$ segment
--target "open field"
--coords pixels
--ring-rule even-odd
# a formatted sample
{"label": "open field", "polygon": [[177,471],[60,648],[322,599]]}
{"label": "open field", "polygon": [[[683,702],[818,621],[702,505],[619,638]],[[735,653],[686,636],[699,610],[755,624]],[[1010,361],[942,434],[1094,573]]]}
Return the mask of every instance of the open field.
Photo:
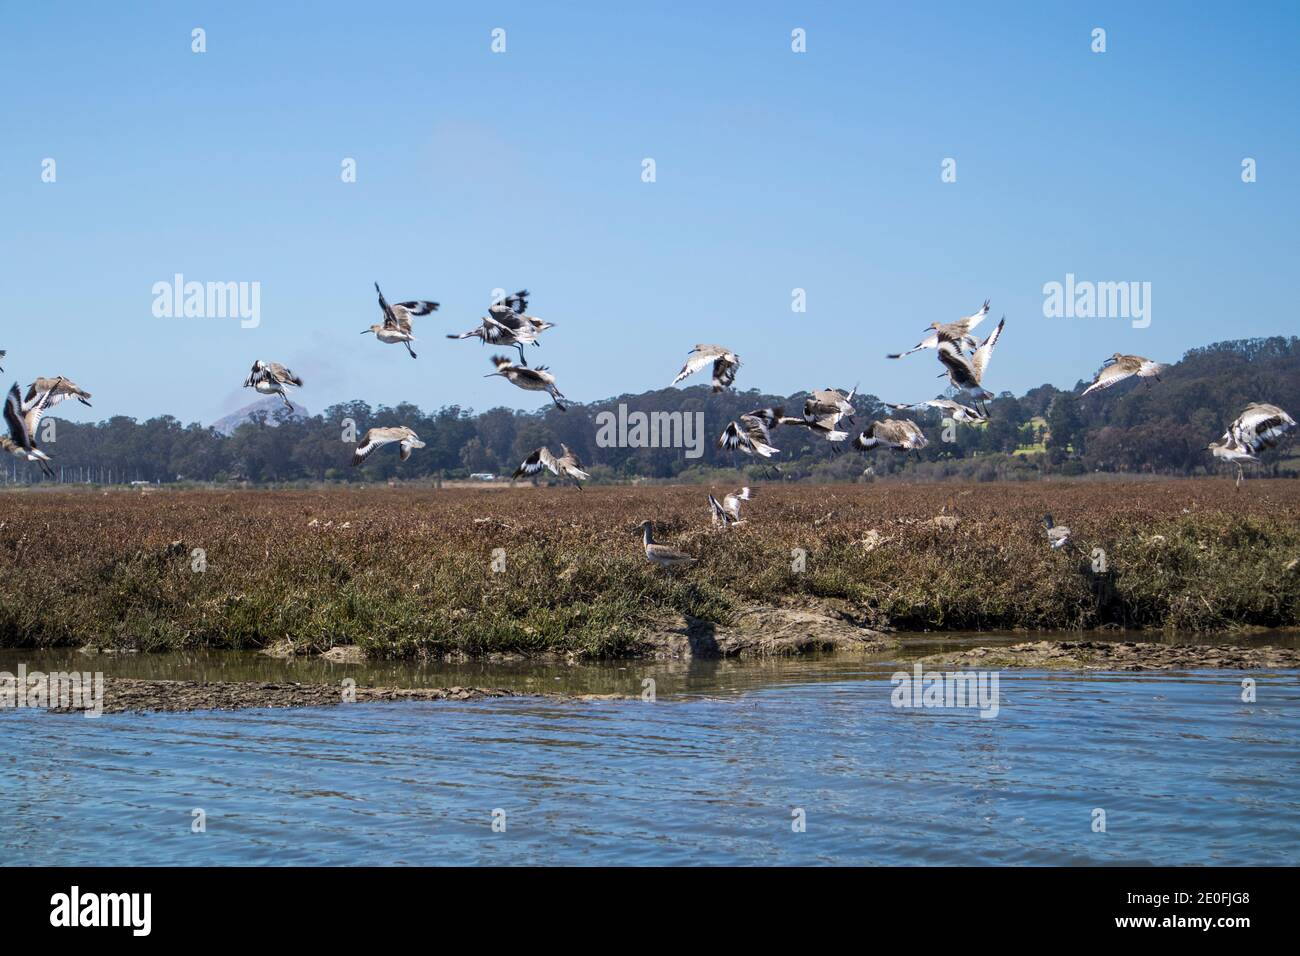
{"label": "open field", "polygon": [[[676,615],[723,625],[754,605],[821,608],[862,626],[908,629],[1083,628],[1112,625],[1199,630],[1300,625],[1300,481],[1248,481],[1238,493],[1227,480],[951,485],[759,486],[742,525],[725,532],[712,530],[702,487],[477,490],[374,487],[317,491],[12,492],[0,494],[0,646],[261,647],[289,642],[301,652],[354,643],[375,657],[560,653],[592,657],[644,654],[653,622]],[[699,557],[698,565],[671,573],[647,565],[635,527],[645,517],[654,520],[657,538]],[[1049,550],[1039,519],[1046,510],[1073,530],[1084,552]],[[1104,548],[1106,572],[1094,573],[1091,551]],[[805,570],[793,570],[792,549],[806,551]],[[505,571],[492,570],[495,548],[504,553]]]}

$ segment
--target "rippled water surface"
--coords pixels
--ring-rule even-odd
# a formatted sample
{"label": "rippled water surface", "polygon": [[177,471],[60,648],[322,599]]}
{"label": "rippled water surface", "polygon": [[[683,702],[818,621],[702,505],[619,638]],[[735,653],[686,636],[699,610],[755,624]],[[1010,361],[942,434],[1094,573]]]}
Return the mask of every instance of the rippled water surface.
{"label": "rippled water surface", "polygon": [[[908,710],[891,707],[893,664],[831,658],[755,663],[632,664],[600,667],[497,665],[351,668],[314,661],[287,664],[247,655],[105,659],[4,654],[0,669],[73,665],[135,676],[328,680],[352,673],[364,684],[478,684],[548,691],[637,694],[647,676],[656,681],[657,701],[502,700],[357,704],[332,708],[85,717],[11,711],[0,715],[0,861],[6,864],[362,864],[569,863],[1294,864],[1300,860],[1300,684],[1296,672],[1257,673],[1257,703],[1242,702],[1242,673],[1082,674],[1002,671],[998,716],[982,720],[975,710]],[[206,812],[206,833],[192,833],[193,810]],[[1093,832],[1094,809],[1105,810],[1106,832]],[[946,637],[922,648],[928,653],[963,639]],[[505,832],[493,832],[493,811],[504,811]],[[791,829],[797,808],[806,816],[806,832]]]}

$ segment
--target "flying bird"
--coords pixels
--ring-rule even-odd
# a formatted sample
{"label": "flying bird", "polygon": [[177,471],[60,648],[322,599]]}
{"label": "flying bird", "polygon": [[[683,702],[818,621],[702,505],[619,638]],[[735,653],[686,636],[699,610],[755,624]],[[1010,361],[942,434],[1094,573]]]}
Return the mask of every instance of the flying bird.
{"label": "flying bird", "polygon": [[254,362],[249,376],[244,383],[244,387],[254,387],[257,392],[266,395],[278,394],[291,411],[294,407],[286,393],[286,388],[292,387],[298,388],[303,386],[303,380],[278,362],[266,363],[259,359]]}
{"label": "flying bird", "polygon": [[656,566],[670,568],[682,565],[689,565],[695,563],[696,559],[675,548],[654,542],[652,535],[651,521],[643,521],[639,527],[642,532],[645,555],[648,561]]}
{"label": "flying bird", "polygon": [[[1141,356],[1123,354],[1118,352],[1104,362],[1103,366],[1096,376],[1093,383],[1081,393],[1080,398],[1092,392],[1108,388],[1132,376],[1136,375],[1145,380],[1153,377],[1160,382],[1159,374],[1166,366]],[[1145,384],[1150,387],[1149,381]]]}
{"label": "flying bird", "polygon": [[717,448],[726,448],[733,451],[738,450],[747,455],[758,455],[767,459],[781,451],[771,445],[770,427],[779,420],[778,409],[759,409],[743,415],[728,424],[717,441]]}
{"label": "flying bird", "polygon": [[548,393],[557,407],[562,411],[567,410],[563,402],[566,398],[558,390],[554,376],[549,373],[546,366],[531,367],[514,365],[506,356],[494,355],[491,360],[498,370],[483,377],[501,376],[519,388],[531,391],[544,391]]}
{"label": "flying bird", "polygon": [[526,314],[529,291],[521,290],[489,306],[487,316],[482,319],[479,327],[460,334],[447,334],[450,339],[480,338],[481,343],[504,347],[517,347],[521,365],[527,366],[523,345],[541,346],[538,338],[542,332],[554,327],[553,323],[547,322],[538,317]]}
{"label": "flying bird", "polygon": [[986,300],[978,312],[950,323],[931,323],[929,327],[934,331],[925,337],[914,347],[904,352],[886,355],[892,359],[898,359],[921,350],[938,348],[944,341],[953,344],[959,349],[975,349],[975,341],[970,333],[989,314],[990,300]]}
{"label": "flying bird", "polygon": [[671,384],[675,385],[697,371],[712,363],[712,391],[718,392],[732,385],[735,379],[737,370],[741,364],[739,357],[727,348],[718,345],[696,344],[690,353],[684,365]]}
{"label": "flying bird", "polygon": [[48,393],[48,406],[52,407],[65,399],[74,398],[90,408],[91,393],[82,389],[64,376],[55,377],[39,377],[29,386],[23,401],[24,408],[29,407],[38,400],[42,393]]}
{"label": "flying bird", "polygon": [[42,393],[30,407],[25,410],[20,394],[18,383],[14,382],[7,395],[4,408],[4,416],[8,434],[0,434],[0,448],[20,459],[37,462],[47,477],[54,478],[49,456],[37,446],[35,436],[49,393]]}
{"label": "flying bird", "polygon": [[1235,487],[1239,488],[1244,477],[1243,462],[1260,463],[1259,452],[1274,447],[1290,432],[1295,429],[1296,423],[1290,415],[1274,404],[1252,403],[1229,426],[1219,441],[1210,443],[1207,447],[1214,457],[1237,465],[1237,475]]}
{"label": "flying bird", "polygon": [[404,426],[370,428],[364,435],[355,450],[351,462],[354,467],[358,466],[363,462],[376,450],[394,442],[399,442],[399,458],[403,463],[409,459],[414,449],[422,448],[426,445],[411,428]]}
{"label": "flying bird", "polygon": [[810,422],[823,421],[829,417],[833,417],[832,425],[838,425],[841,419],[847,417],[851,424],[855,413],[852,402],[856,392],[857,384],[847,392],[829,387],[811,392],[805,401],[804,410],[804,419]]}
{"label": "flying bird", "polygon": [[417,357],[410,344],[415,338],[412,331],[412,318],[429,314],[439,309],[439,303],[426,300],[412,300],[390,305],[386,300],[376,282],[375,286],[382,315],[382,322],[371,326],[360,334],[374,333],[379,342],[387,344],[403,343],[413,359]]}
{"label": "flying bird", "polygon": [[926,408],[937,409],[957,423],[971,423],[987,421],[987,414],[976,407],[963,404],[951,399],[940,398],[912,404],[892,403],[886,403],[886,406],[897,411],[910,410],[920,410]]}
{"label": "flying bird", "polygon": [[562,455],[557,458],[544,446],[533,451],[513,474],[512,480],[524,476],[532,477],[544,469],[548,469],[554,474],[562,478],[572,478],[577,488],[581,490],[581,482],[590,478],[590,474],[585,471],[578,456],[561,442]]}
{"label": "flying bird", "polygon": [[982,380],[993,350],[1005,325],[1004,317],[994,330],[968,358],[957,345],[950,341],[941,341],[938,346],[938,358],[945,367],[951,386],[970,395],[978,402],[994,396],[982,387]]}
{"label": "flying bird", "polygon": [[708,496],[714,526],[720,525],[725,528],[743,523],[740,513],[741,502],[752,500],[753,494],[748,486],[725,496],[720,503],[711,493]]}
{"label": "flying bird", "polygon": [[871,422],[854,440],[854,447],[864,452],[879,447],[906,452],[913,451],[917,453],[928,445],[928,440],[918,425],[908,419],[886,419]]}

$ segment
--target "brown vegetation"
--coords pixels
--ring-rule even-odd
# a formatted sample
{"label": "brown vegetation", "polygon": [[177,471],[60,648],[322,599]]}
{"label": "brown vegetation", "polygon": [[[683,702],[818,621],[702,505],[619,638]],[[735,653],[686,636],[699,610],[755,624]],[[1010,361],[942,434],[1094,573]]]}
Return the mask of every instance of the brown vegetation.
{"label": "brown vegetation", "polygon": [[[302,651],[356,643],[373,657],[554,653],[613,657],[645,652],[647,631],[668,612],[723,625],[752,605],[834,605],[863,625],[942,629],[1135,627],[1205,629],[1300,624],[1300,481],[1253,481],[1237,493],[1226,479],[1094,484],[761,486],[740,527],[713,530],[701,487],[480,490],[404,488],[207,492],[20,492],[0,494],[0,646],[94,645],[158,649],[189,646],[260,647],[286,641]],[[645,518],[654,520],[657,538],[698,556],[698,564],[672,573],[646,564],[635,528]],[[1040,521],[1045,510],[1072,529],[1082,550],[1050,551]],[[1105,572],[1093,572],[1092,548],[1105,550]],[[806,570],[794,571],[792,549],[806,551]],[[497,548],[504,550],[505,571],[491,570]]]}

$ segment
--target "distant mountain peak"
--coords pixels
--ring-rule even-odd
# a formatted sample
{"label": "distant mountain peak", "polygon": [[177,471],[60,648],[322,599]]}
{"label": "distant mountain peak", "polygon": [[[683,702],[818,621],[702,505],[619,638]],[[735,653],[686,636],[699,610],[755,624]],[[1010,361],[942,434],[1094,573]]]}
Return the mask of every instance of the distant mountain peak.
{"label": "distant mountain peak", "polygon": [[[240,425],[252,421],[255,413],[265,413],[269,424],[275,425],[277,421],[276,413],[284,409],[284,402],[279,396],[273,395],[264,397],[222,417],[212,422],[210,427],[226,437],[232,435]],[[299,419],[310,418],[310,413],[303,405],[290,401],[293,407],[292,418]]]}

